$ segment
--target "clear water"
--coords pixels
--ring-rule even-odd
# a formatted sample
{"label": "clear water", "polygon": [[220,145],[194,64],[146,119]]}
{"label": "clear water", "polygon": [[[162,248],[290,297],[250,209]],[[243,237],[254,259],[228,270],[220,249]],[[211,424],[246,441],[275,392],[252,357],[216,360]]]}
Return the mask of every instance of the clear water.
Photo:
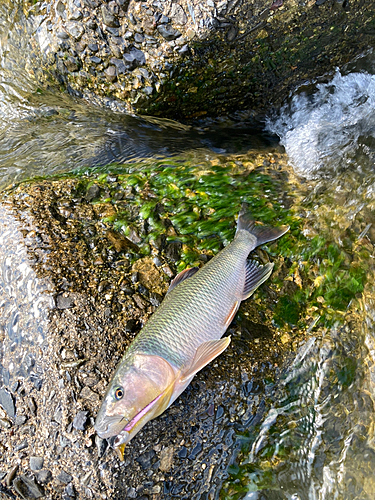
{"label": "clear water", "polygon": [[[264,135],[253,135],[250,127],[237,127],[226,121],[199,129],[164,120],[129,116],[112,109],[101,109],[52,88],[47,91],[38,89],[31,63],[27,58],[29,37],[38,27],[38,18],[25,19],[21,2],[2,2],[0,9],[0,188],[29,177],[69,171],[80,166],[104,165],[113,161],[125,162],[143,158],[163,158],[190,151],[199,151],[207,157],[257,149],[261,151],[275,142],[274,135],[278,136],[300,181],[299,206],[306,220],[306,236],[330,228],[334,240],[341,246],[347,229],[357,231],[359,240],[368,237],[373,244],[375,169],[375,94],[374,57],[369,54],[342,72],[338,71],[328,82],[312,84],[301,88],[277,115],[268,118]],[[282,371],[280,378],[268,396],[268,408],[259,424],[238,440],[245,443],[235,467],[228,477],[230,496],[251,500],[272,499],[302,500],[371,499],[375,496],[373,473],[375,465],[375,358],[373,267],[371,254],[369,261],[369,278],[365,293],[349,305],[343,326],[321,327],[317,316]],[[28,279],[34,283],[16,239],[2,259],[2,283],[0,289],[0,303],[3,313],[14,318],[2,347],[2,362],[9,373],[16,368],[7,359],[7,352],[22,352],[18,344],[35,348],[35,339],[19,338],[17,330],[27,330],[27,321],[40,321],[40,338],[36,340],[38,347],[43,347],[43,315],[51,306],[47,294],[49,283],[42,283],[34,291],[27,288]],[[15,299],[18,294],[29,293],[36,306],[30,316],[23,316],[24,325],[18,322],[17,301],[7,301],[6,297]],[[7,269],[7,259],[17,254],[20,261]],[[18,224],[5,213],[1,217],[8,225]],[[18,288],[7,288],[6,277],[17,284]],[[17,275],[15,282],[9,272]]]}

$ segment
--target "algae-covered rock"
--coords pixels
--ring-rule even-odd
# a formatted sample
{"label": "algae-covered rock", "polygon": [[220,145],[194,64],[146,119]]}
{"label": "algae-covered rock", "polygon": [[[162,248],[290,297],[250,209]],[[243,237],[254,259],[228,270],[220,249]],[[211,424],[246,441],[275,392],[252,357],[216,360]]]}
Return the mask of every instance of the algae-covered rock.
{"label": "algae-covered rock", "polygon": [[[91,95],[91,99],[111,97],[119,100],[129,109],[145,114],[183,118],[189,118],[208,115],[217,116],[233,111],[253,110],[264,112],[271,103],[278,103],[286,97],[291,89],[307,79],[320,76],[344,64],[371,47],[375,28],[375,5],[363,0],[339,1],[335,0],[319,1],[280,0],[223,1],[209,0],[179,1],[93,0],[51,0],[46,2],[26,2],[25,10],[37,28],[31,38],[32,55],[43,56],[42,73],[56,75],[59,81],[79,94]],[[39,57],[29,63],[34,72],[40,74]]]}

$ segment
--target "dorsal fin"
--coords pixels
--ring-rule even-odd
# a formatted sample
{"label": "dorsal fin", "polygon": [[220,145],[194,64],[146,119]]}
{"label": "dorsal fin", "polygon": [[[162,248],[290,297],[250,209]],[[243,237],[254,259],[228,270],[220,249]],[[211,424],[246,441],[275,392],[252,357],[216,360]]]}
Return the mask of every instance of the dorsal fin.
{"label": "dorsal fin", "polygon": [[194,268],[189,268],[182,271],[173,279],[170,285],[167,293],[168,293],[172,290],[180,283],[194,275],[199,269],[198,267],[192,267]]}
{"label": "dorsal fin", "polygon": [[192,364],[187,371],[183,373],[180,382],[183,383],[192,377],[214,359],[218,356],[227,348],[230,343],[231,339],[230,337],[226,337],[216,340],[209,341],[204,343],[199,346],[195,354]]}

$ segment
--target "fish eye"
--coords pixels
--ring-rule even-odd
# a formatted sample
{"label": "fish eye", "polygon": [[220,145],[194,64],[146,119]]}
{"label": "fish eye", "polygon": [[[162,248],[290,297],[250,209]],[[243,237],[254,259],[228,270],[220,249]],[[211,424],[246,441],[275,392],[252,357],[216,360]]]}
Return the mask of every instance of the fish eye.
{"label": "fish eye", "polygon": [[124,395],[124,391],[122,387],[118,387],[115,391],[115,399],[118,400],[122,399]]}

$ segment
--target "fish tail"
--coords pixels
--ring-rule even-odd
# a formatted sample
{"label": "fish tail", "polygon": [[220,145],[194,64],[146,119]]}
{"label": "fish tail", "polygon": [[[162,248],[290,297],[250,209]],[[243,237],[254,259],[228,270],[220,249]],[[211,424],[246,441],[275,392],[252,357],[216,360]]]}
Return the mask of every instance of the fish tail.
{"label": "fish tail", "polygon": [[279,238],[289,230],[289,226],[270,227],[259,225],[253,219],[251,214],[248,209],[248,203],[242,203],[241,210],[238,217],[236,235],[240,230],[244,230],[256,237],[256,246],[262,245],[267,242],[273,241]]}

